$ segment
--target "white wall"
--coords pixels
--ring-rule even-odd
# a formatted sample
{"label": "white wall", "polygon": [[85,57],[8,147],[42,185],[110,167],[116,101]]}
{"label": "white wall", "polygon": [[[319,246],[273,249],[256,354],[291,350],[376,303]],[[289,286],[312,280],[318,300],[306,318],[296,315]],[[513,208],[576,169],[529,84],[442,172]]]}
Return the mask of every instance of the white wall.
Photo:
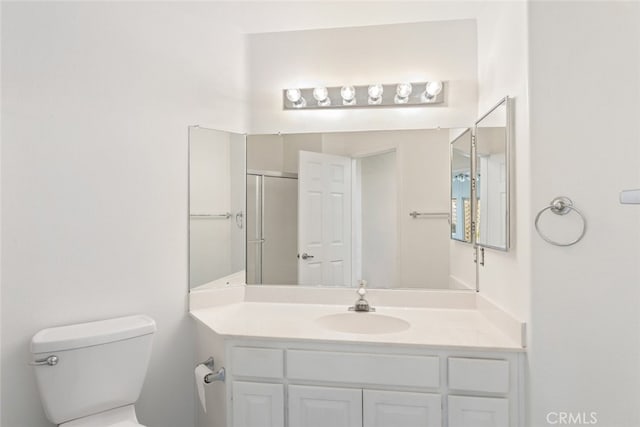
{"label": "white wall", "polygon": [[52,425],[45,420],[32,371],[28,366],[30,337],[40,328],[140,312],[150,314],[158,323],[151,363],[138,408],[141,423],[157,427],[193,426],[195,416],[193,374],[194,354],[193,323],[187,316],[187,125],[198,123],[229,130],[244,130],[243,71],[245,67],[243,37],[224,25],[207,4],[119,3],[3,3],[2,8],[2,271],[2,427],[42,427]]}
{"label": "white wall", "polygon": [[396,181],[398,174],[398,170],[396,151],[379,154],[363,157],[357,160],[359,188],[355,189],[354,193],[359,193],[361,217],[356,217],[354,222],[360,226],[359,234],[360,240],[359,244],[361,256],[360,265],[360,271],[355,271],[355,279],[366,279],[371,288],[388,288],[397,282],[397,248],[398,234],[397,219],[398,209],[397,204],[399,199],[398,194],[399,187]]}
{"label": "white wall", "polygon": [[249,135],[247,138],[247,170],[270,171],[283,171],[284,154],[283,139],[281,135]]}
{"label": "white wall", "polygon": [[[618,194],[623,188],[640,188],[640,2],[532,2],[529,9],[531,126],[532,215],[557,195],[568,195],[584,213],[589,225],[585,239],[571,248],[552,247],[534,234],[532,238],[531,329],[529,356],[530,364],[530,426],[547,425],[545,417],[549,411],[597,412],[598,425],[628,427],[640,425],[640,337],[638,333],[640,296],[640,206],[619,205]],[[567,216],[563,223],[573,225],[578,219]]]}
{"label": "white wall", "polygon": [[479,291],[505,310],[523,321],[529,321],[530,257],[530,241],[532,222],[530,211],[530,188],[532,181],[530,166],[529,119],[528,59],[527,2],[484,2],[478,17],[478,84],[479,90],[478,117],[485,113],[507,95],[514,98],[514,139],[512,147],[511,194],[511,246],[508,252],[487,249],[485,253],[485,265],[478,268]]}
{"label": "white wall", "polygon": [[[248,36],[250,104],[249,128],[251,133],[272,133],[319,132],[353,130],[414,129],[443,127],[458,127],[472,123],[476,116],[477,99],[476,76],[476,28],[473,20],[417,23],[395,25],[254,34]],[[336,86],[347,84],[391,83],[405,81],[424,81],[431,79],[448,80],[447,105],[421,108],[331,110],[283,111],[281,89],[292,87],[312,87],[316,85]]]}
{"label": "white wall", "polygon": [[449,162],[449,147],[448,132],[442,129],[417,132],[407,132],[398,145],[401,169],[400,180],[400,204],[398,214],[400,229],[399,259],[400,273],[399,287],[443,289],[450,287],[449,273],[449,260],[451,256],[449,251],[450,227],[447,217],[411,218],[408,213],[414,211],[430,213],[450,213]]}

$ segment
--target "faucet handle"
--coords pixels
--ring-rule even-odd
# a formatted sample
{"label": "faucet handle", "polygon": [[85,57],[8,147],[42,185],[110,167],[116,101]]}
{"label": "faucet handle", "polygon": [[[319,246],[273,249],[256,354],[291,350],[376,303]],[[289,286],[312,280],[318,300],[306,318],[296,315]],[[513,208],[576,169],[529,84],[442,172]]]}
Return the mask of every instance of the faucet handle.
{"label": "faucet handle", "polygon": [[366,280],[360,280],[359,283],[359,287],[357,291],[358,295],[362,296],[363,298],[366,293],[366,284],[367,284]]}

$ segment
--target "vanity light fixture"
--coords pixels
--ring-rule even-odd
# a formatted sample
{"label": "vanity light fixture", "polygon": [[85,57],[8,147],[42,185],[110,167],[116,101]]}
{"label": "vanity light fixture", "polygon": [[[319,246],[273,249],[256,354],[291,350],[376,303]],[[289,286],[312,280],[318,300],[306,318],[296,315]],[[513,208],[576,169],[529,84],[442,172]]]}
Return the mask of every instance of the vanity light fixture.
{"label": "vanity light fixture", "polygon": [[404,82],[388,84],[349,85],[335,86],[319,86],[308,88],[296,88],[284,89],[282,93],[284,110],[351,108],[370,108],[381,107],[385,108],[402,107],[426,107],[445,103],[445,93],[448,87],[445,81],[420,81],[418,82]]}
{"label": "vanity light fixture", "polygon": [[286,97],[292,104],[293,108],[302,108],[306,107],[306,101],[304,97],[303,98],[300,89],[295,88],[297,89],[287,89],[286,92]]}
{"label": "vanity light fixture", "polygon": [[313,91],[313,96],[316,101],[317,101],[317,105],[321,107],[325,107],[331,105],[331,100],[328,94],[328,91],[326,87],[316,87]]}
{"label": "vanity light fixture", "polygon": [[380,84],[376,84],[368,86],[368,105],[380,105],[382,102],[382,98],[384,91],[384,87]]}
{"label": "vanity light fixture", "polygon": [[354,87],[352,86],[343,86],[340,91],[343,105],[348,106],[357,104],[356,103],[355,97],[356,95],[356,91]]}

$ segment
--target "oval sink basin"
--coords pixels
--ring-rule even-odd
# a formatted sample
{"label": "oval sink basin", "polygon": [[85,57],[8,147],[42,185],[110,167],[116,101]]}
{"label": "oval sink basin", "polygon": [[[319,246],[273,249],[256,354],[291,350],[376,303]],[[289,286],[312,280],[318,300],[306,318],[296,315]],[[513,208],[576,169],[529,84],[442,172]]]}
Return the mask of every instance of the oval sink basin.
{"label": "oval sink basin", "polygon": [[379,334],[400,332],[409,328],[410,324],[404,320],[395,317],[373,313],[359,312],[351,312],[347,313],[340,313],[323,316],[315,320],[321,325],[328,329],[339,332],[363,334]]}

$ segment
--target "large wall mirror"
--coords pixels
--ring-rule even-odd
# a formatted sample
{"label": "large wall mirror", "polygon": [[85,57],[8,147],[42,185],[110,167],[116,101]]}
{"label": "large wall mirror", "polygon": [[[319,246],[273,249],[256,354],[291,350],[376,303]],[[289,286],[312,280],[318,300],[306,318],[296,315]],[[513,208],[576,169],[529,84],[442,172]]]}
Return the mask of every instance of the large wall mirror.
{"label": "large wall mirror", "polygon": [[472,145],[472,132],[469,128],[253,135],[245,136],[196,126],[189,129],[189,257],[190,287],[237,284],[354,287],[362,279],[372,288],[475,289],[474,280],[462,281],[455,269],[461,263],[451,258],[454,246],[460,242],[504,250],[509,248],[509,149],[510,141],[509,98],[505,99],[477,122],[475,128],[476,147]]}
{"label": "large wall mirror", "polygon": [[191,288],[237,284],[353,287],[362,278],[373,288],[474,289],[473,281],[464,284],[450,268],[450,137],[462,130],[411,130],[246,136],[193,126],[189,130],[189,268]]}
{"label": "large wall mirror", "polygon": [[476,245],[505,251],[509,249],[510,240],[509,209],[510,204],[509,185],[511,130],[511,100],[507,97],[502,100],[492,109],[476,122],[475,131],[476,142],[475,153],[476,197]]}

